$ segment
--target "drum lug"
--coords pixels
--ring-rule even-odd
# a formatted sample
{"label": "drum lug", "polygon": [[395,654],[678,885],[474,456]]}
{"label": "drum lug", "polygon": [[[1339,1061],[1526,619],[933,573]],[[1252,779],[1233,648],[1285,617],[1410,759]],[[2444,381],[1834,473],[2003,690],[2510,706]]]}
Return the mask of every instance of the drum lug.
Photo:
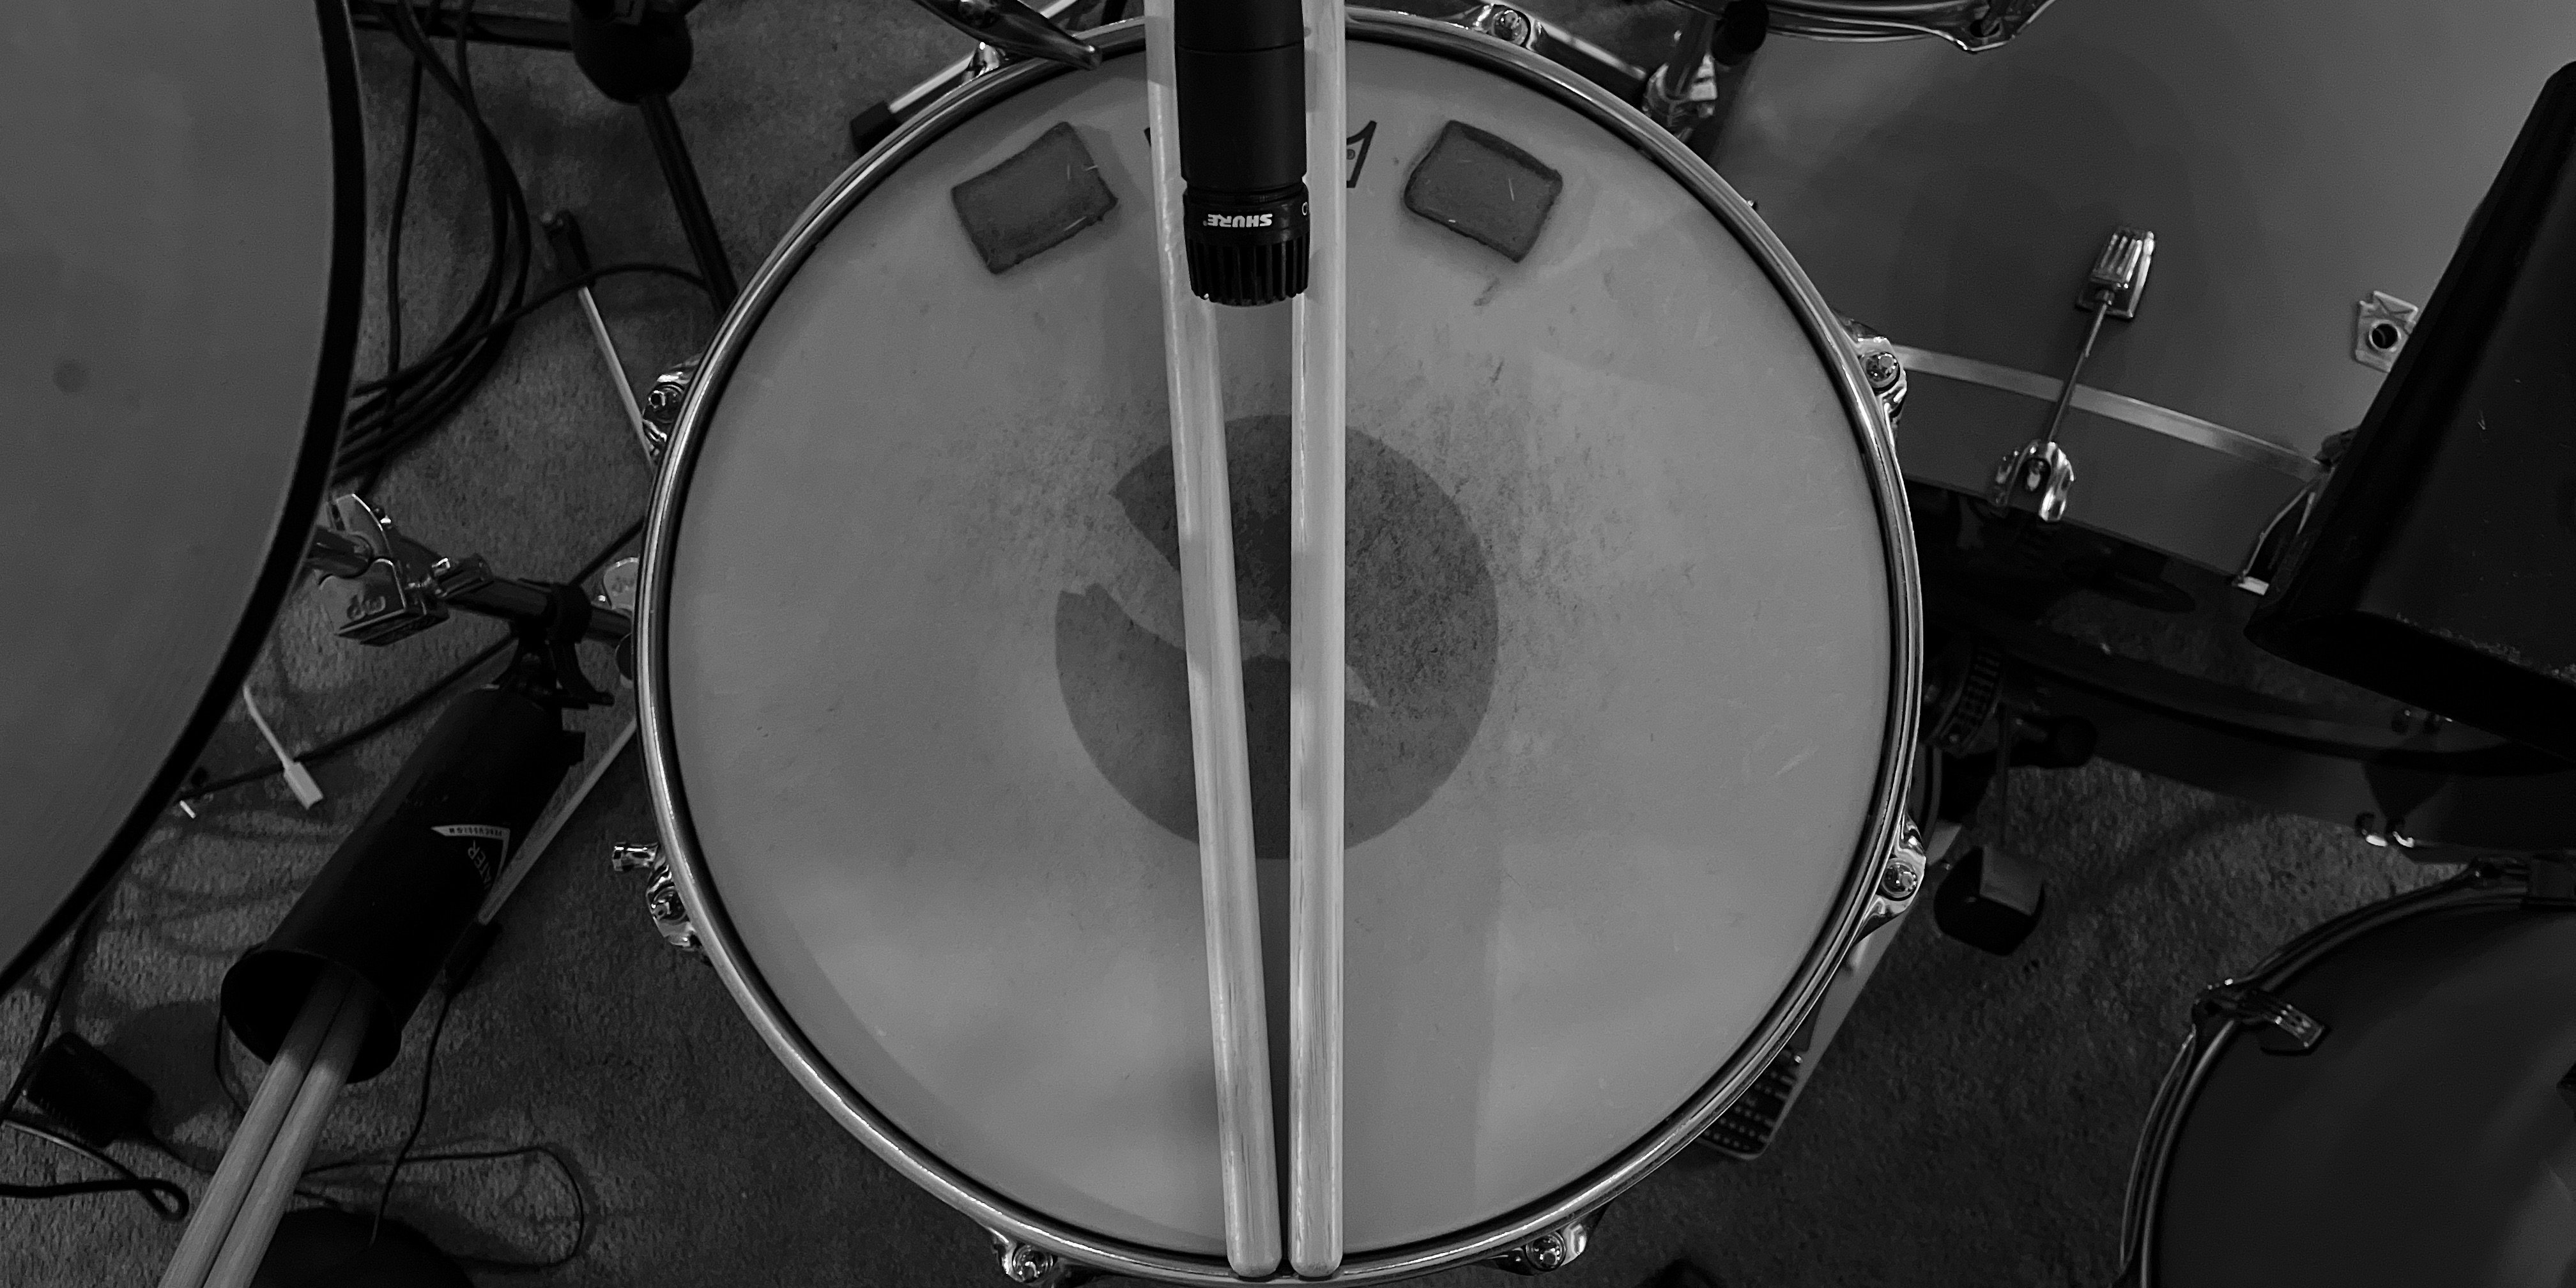
{"label": "drum lug", "polygon": [[1864,377],[1885,412],[1892,432],[1897,428],[1908,393],[1907,374],[1894,344],[1875,328],[1852,318],[1838,316],[1838,320],[1853,343],[1860,358]]}
{"label": "drum lug", "polygon": [[2252,984],[2230,979],[2208,987],[2194,1006],[2196,1020],[2223,1019],[2245,1027],[2259,1027],[2258,1042],[2264,1051],[2275,1054],[2303,1054],[2314,1049],[2329,1033],[2327,1026],[2286,1001]]}
{"label": "drum lug", "polygon": [[1922,835],[1912,819],[1902,821],[1899,835],[1876,874],[1868,906],[1864,914],[1859,933],[1864,936],[1903,915],[1921,891],[1929,863]]}
{"label": "drum lug", "polygon": [[1539,32],[1539,25],[1526,11],[1507,5],[1491,2],[1482,4],[1449,20],[1460,26],[1523,48],[1533,48]]}
{"label": "drum lug", "polygon": [[1598,1215],[1597,1210],[1540,1234],[1486,1261],[1489,1267],[1524,1276],[1536,1276],[1562,1269],[1580,1258],[1588,1246],[1590,1231]]}
{"label": "drum lug", "polygon": [[646,893],[648,915],[663,938],[673,946],[693,953],[699,951],[700,941],[680,896],[675,879],[657,844],[619,844],[612,846],[610,860],[613,871],[646,871],[649,875]]}
{"label": "drum lug", "polygon": [[1003,1276],[1012,1283],[1027,1288],[1073,1288],[1101,1277],[1098,1272],[1067,1260],[1052,1252],[1022,1243],[1001,1233],[988,1230],[998,1252]]}
{"label": "drum lug", "polygon": [[701,360],[691,359],[656,376],[641,405],[649,452],[655,461],[659,462],[675,429],[682,406],[700,368]]}

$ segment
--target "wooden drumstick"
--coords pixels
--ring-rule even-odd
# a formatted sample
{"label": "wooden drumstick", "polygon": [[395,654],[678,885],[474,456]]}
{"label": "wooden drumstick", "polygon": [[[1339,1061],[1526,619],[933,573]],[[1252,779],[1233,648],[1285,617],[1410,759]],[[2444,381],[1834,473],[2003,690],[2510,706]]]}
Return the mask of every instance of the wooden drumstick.
{"label": "wooden drumstick", "polygon": [[1309,287],[1295,302],[1296,358],[1291,458],[1290,791],[1290,936],[1291,1151],[1288,1243],[1291,1266],[1301,1276],[1321,1278],[1337,1269],[1342,1255],[1341,1185],[1344,803],[1346,290],[1345,211],[1345,24],[1343,0],[1306,0],[1309,75],[1307,147],[1311,238]]}
{"label": "wooden drumstick", "polygon": [[1148,97],[1175,479],[1213,1043],[1218,1091],[1220,1154],[1229,1265],[1242,1278],[1267,1277],[1280,1262],[1280,1223],[1256,879],[1251,831],[1248,770],[1225,441],[1213,307],[1190,288],[1183,238],[1172,0],[1146,0]]}
{"label": "wooden drumstick", "polygon": [[366,992],[353,985],[344,991],[334,1018],[298,1088],[290,1108],[257,1171],[204,1282],[204,1288],[249,1288],[313,1151],[330,1108],[343,1087],[370,1021]]}
{"label": "wooden drumstick", "polygon": [[318,1055],[325,1046],[348,989],[349,977],[339,970],[326,970],[310,989],[290,1033],[272,1061],[215,1174],[201,1198],[160,1283],[161,1288],[201,1288],[279,1134]]}

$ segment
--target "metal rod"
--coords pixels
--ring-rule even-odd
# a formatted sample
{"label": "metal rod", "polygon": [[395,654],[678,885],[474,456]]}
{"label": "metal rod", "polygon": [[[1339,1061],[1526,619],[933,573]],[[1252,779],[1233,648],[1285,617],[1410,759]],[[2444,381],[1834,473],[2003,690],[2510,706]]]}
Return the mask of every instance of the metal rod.
{"label": "metal rod", "polygon": [[159,1288],[201,1288],[284,1121],[337,1015],[349,979],[342,971],[326,971],[310,991],[284,1044],[279,1048],[202,1197],[160,1282]]}
{"label": "metal rod", "polygon": [[665,95],[646,95],[639,105],[697,268],[722,307],[729,307],[740,291],[689,155],[684,137]]}
{"label": "metal rod", "polygon": [[631,718],[592,764],[581,781],[555,811],[545,817],[520,848],[483,903],[475,921],[479,924],[489,924],[531,871],[558,833],[585,801],[638,731],[637,722]]}
{"label": "metal rod", "polygon": [[1297,1275],[1322,1279],[1337,1270],[1342,1256],[1342,1102],[1346,601],[1346,138],[1346,23],[1343,0],[1307,0],[1309,90],[1307,156],[1311,238],[1309,286],[1293,305],[1296,347],[1291,464],[1290,762],[1290,1132],[1288,1256]]}
{"label": "metal rod", "polygon": [[1172,0],[1146,0],[1147,85],[1181,565],[1222,1184],[1228,1263],[1244,1279],[1268,1277],[1280,1261],[1280,1224],[1257,889],[1252,846],[1239,634],[1214,306],[1192,293],[1183,246]]}
{"label": "metal rod", "polygon": [[305,1168],[334,1100],[341,1090],[370,1019],[363,991],[353,986],[344,991],[329,1030],[295,1094],[294,1100],[250,1187],[203,1288],[247,1288],[256,1273]]}
{"label": "metal rod", "polygon": [[649,462],[655,457],[654,448],[643,418],[641,409],[591,287],[584,286],[577,292],[598,349],[612,378],[612,382],[635,439]]}
{"label": "metal rod", "polygon": [[2110,297],[2106,294],[2095,310],[2079,355],[2062,385],[2046,426],[2039,440],[2043,444],[2052,442],[2073,399],[2081,373],[2097,341],[2110,307]]}

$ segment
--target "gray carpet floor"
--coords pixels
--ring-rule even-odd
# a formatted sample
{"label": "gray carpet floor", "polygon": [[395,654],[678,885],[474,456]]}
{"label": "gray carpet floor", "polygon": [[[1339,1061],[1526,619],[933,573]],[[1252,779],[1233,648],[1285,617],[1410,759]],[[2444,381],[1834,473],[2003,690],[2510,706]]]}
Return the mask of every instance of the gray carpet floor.
{"label": "gray carpet floor", "polygon": [[[2076,771],[2015,771],[2001,828],[2049,872],[2050,915],[2018,954],[1998,959],[1942,938],[1925,917],[1909,922],[1771,1154],[1752,1166],[1685,1157],[1619,1202],[1588,1257],[1555,1278],[1570,1288],[1628,1288],[1679,1254],[1694,1257],[1732,1287],[2104,1284],[2114,1271],[2121,1196],[2137,1130],[2194,992],[2322,919],[2435,877],[2348,834],[2100,763]],[[445,1028],[422,1150],[555,1144],[576,1168],[589,1227],[570,1262],[541,1276],[478,1270],[478,1283],[659,1286],[999,1284],[983,1232],[899,1176],[836,1127],[765,1051],[708,966],[664,947],[641,915],[639,885],[607,871],[607,846],[653,835],[647,793],[630,750],[590,797],[514,902],[501,943]],[[147,1079],[159,1096],[156,1127],[186,1155],[210,1166],[236,1119],[222,1078],[247,1088],[260,1067],[217,1039],[213,997],[226,965],[269,930],[421,735],[417,720],[317,771],[330,799],[307,812],[274,781],[218,797],[193,821],[173,815],[130,864],[67,1011],[71,1025]],[[560,306],[526,324],[495,376],[443,433],[389,471],[378,496],[414,536],[524,576],[562,576],[641,512],[650,486],[576,309]],[[846,118],[963,53],[963,41],[903,0],[713,0],[696,14],[697,68],[676,102],[738,269],[745,273],[849,159]],[[487,115],[508,144],[537,210],[575,210],[599,260],[687,260],[639,120],[596,95],[560,55],[480,49],[473,67]],[[293,599],[250,681],[286,742],[306,746],[380,711],[498,635],[467,620],[386,649],[363,649],[330,635],[323,593]],[[545,1261],[575,1249],[574,1197],[543,1161],[421,1165],[407,1175],[392,1210],[460,1253],[504,1261]],[[0,1285],[152,1283],[179,1235],[128,1196],[0,1204]],[[404,292],[412,353],[470,288],[481,245],[482,209],[456,117],[433,105],[409,221]],[[633,380],[692,353],[712,328],[705,306],[676,283],[626,278],[601,290]],[[316,1158],[380,1156],[398,1142],[418,1095],[431,1009],[423,1008],[394,1070],[345,1094]],[[407,61],[387,36],[361,33],[375,226],[385,228]],[[1552,0],[1539,10],[1641,60],[1674,20],[1671,9]],[[0,1137],[0,1177],[86,1178],[89,1165],[10,1134]],[[204,757],[218,774],[262,763],[258,737],[236,715]],[[0,1002],[0,1051],[17,1052],[39,1000],[25,988]],[[384,360],[381,266],[372,269],[362,374]],[[630,715],[624,703],[579,718],[598,747]],[[141,1154],[135,1166],[197,1186],[197,1175]],[[1470,1269],[1428,1283],[1498,1282]]]}

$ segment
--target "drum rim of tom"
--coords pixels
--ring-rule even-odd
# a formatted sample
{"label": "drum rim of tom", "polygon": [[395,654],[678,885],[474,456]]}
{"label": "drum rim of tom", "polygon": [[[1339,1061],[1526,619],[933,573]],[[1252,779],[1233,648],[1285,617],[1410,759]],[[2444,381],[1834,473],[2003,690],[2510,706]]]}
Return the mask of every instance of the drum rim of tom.
{"label": "drum rim of tom", "polygon": [[[1925,615],[1894,432],[1864,374],[1853,341],[1805,273],[1744,200],[1702,161],[1632,107],[1546,57],[1445,20],[1354,7],[1347,12],[1351,38],[1451,58],[1543,95],[1638,149],[1713,215],[1760,266],[1807,333],[1843,404],[1880,521],[1891,635],[1886,721],[1869,809],[1832,912],[1784,991],[1733,1057],[1658,1128],[1534,1204],[1442,1238],[1345,1258],[1336,1282],[1381,1282],[1427,1274],[1495,1256],[1587,1218],[1690,1144],[1752,1085],[1818,1003],[1881,903],[1880,874],[1903,846],[1907,792],[1915,757]],[[812,1045],[757,971],[723,908],[696,843],[669,724],[666,624],[678,523],[710,409],[746,345],[789,280],[845,213],[933,142],[991,106],[1071,70],[1047,61],[1023,61],[970,80],[923,109],[825,186],[748,282],[702,356],[673,426],[648,512],[637,601],[636,693],[645,772],[662,853],[701,949],[770,1051],[837,1123],[905,1176],[993,1234],[1104,1272],[1175,1283],[1240,1284],[1220,1255],[1196,1256],[1104,1237],[1036,1211],[966,1175],[884,1118]],[[1142,18],[1083,33],[1107,61],[1144,50]]]}
{"label": "drum rim of tom", "polygon": [[[2174,1154],[2194,1103],[2232,1044],[2248,1033],[2248,1026],[2222,1015],[2203,1015],[2196,1008],[2190,1027],[2152,1101],[2133,1159],[2123,1205],[2120,1241],[2123,1269],[2119,1283],[2151,1288],[2156,1271],[2155,1242]],[[2509,909],[2523,906],[2530,892],[2529,877],[2497,866],[2475,865],[2445,880],[2346,912],[2298,935],[2248,971],[2227,977],[2219,984],[2246,984],[2274,993],[2328,957],[2380,931],[2425,914],[2462,909]]]}
{"label": "drum rim of tom", "polygon": [[329,264],[323,275],[322,326],[312,394],[293,473],[283,490],[277,525],[238,620],[231,624],[202,694],[140,797],[59,904],[0,968],[0,993],[13,989],[109,890],[133,854],[186,788],[186,780],[239,695],[298,578],[310,536],[308,518],[321,505],[329,484],[356,359],[367,244],[364,131],[354,30],[342,0],[315,0],[332,175]]}

